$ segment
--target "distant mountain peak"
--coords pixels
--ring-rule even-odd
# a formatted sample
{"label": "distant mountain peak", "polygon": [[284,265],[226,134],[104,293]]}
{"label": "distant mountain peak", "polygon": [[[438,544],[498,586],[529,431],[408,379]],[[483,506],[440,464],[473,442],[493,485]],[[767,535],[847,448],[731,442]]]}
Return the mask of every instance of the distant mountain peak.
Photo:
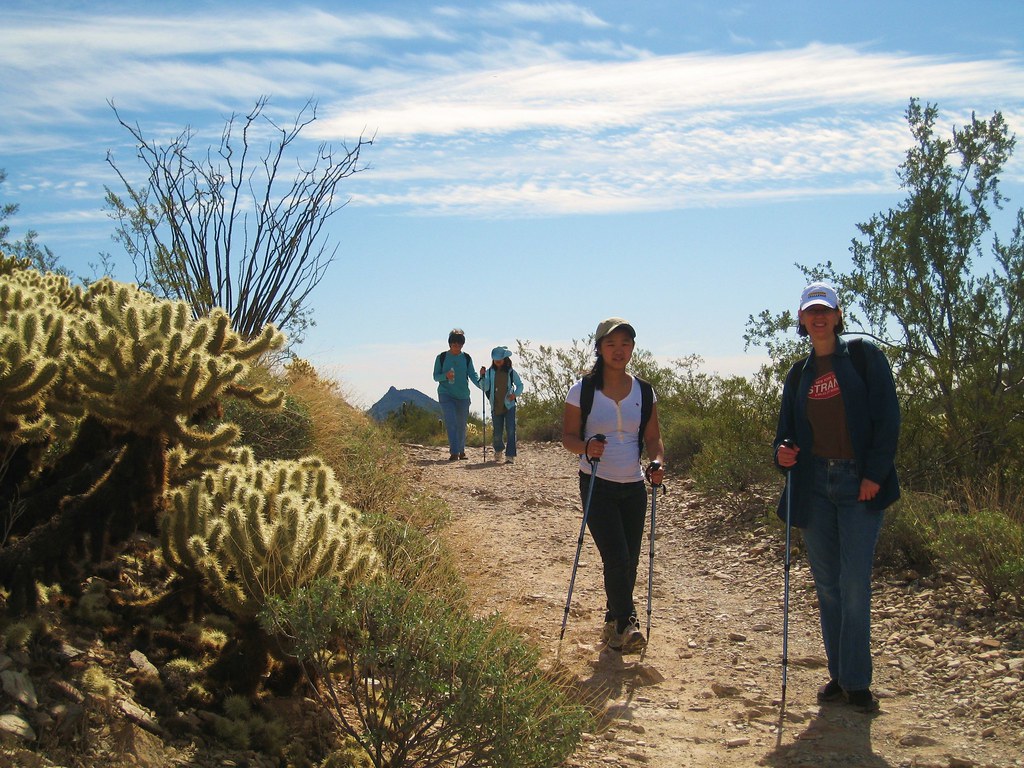
{"label": "distant mountain peak", "polygon": [[368,409],[367,413],[376,421],[384,421],[393,412],[400,409],[404,403],[411,403],[429,412],[440,413],[440,405],[436,400],[415,389],[398,389],[392,385],[383,397]]}

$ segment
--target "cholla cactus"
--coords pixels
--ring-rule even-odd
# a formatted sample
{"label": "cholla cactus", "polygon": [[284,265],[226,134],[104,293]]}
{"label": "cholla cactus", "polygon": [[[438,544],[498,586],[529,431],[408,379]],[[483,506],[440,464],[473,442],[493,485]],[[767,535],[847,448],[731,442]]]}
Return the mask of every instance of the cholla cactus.
{"label": "cholla cactus", "polygon": [[[71,432],[74,417],[81,414],[69,398],[53,397],[53,392],[60,385],[63,369],[62,359],[65,343],[65,314],[57,305],[61,279],[44,280],[39,274],[16,270],[13,274],[5,275],[0,283],[0,442],[9,446],[42,441],[49,436],[58,435],[66,438]],[[66,293],[72,291],[64,279]]]}
{"label": "cholla cactus", "polygon": [[224,447],[237,439],[237,427],[222,424],[212,432],[205,432],[188,423],[193,415],[210,407],[223,394],[249,398],[266,407],[277,407],[283,398],[281,391],[272,398],[260,389],[246,389],[241,383],[248,369],[244,361],[282,345],[285,338],[269,325],[259,338],[247,343],[231,330],[228,316],[218,309],[208,317],[194,320],[186,303],[160,300],[134,286],[105,279],[91,285],[83,301],[89,310],[70,332],[75,350],[71,374],[82,383],[86,409],[108,424],[141,435],[162,434],[190,448]]}
{"label": "cholla cactus", "polygon": [[183,487],[167,492],[168,508],[161,525],[161,539],[165,561],[184,576],[201,579],[214,600],[238,618],[254,618],[270,595],[284,596],[316,579],[328,577],[347,584],[375,575],[380,563],[368,529],[361,524],[359,512],[343,502],[332,470],[315,457],[294,461],[255,462],[249,449],[239,449],[235,463],[226,464]]}

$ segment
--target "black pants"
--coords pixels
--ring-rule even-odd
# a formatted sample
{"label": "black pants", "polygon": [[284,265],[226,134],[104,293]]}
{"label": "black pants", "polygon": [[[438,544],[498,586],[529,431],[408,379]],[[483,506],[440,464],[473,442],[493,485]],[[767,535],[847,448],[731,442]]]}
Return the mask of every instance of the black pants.
{"label": "black pants", "polygon": [[[606,605],[605,621],[617,621],[620,632],[630,616],[636,614],[633,596],[646,516],[647,494],[644,482],[618,483],[597,477],[595,481],[587,518],[587,526],[602,558]],[[590,475],[580,472],[580,486],[581,498],[585,506],[591,479]]]}

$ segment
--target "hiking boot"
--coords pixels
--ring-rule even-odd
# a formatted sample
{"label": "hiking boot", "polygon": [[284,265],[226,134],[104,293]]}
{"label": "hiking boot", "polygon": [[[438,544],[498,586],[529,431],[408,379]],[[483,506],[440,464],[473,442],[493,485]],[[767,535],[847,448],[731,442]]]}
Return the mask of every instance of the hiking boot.
{"label": "hiking boot", "polygon": [[600,642],[607,645],[616,637],[617,633],[616,623],[613,619],[612,621],[608,621],[604,624],[601,635]]}
{"label": "hiking boot", "polygon": [[847,691],[846,697],[849,704],[859,711],[866,713],[873,713],[878,711],[880,705],[878,699],[874,697],[870,689],[865,689],[854,691]]}
{"label": "hiking boot", "polygon": [[616,631],[614,636],[609,640],[608,645],[612,649],[620,651],[623,654],[628,654],[639,653],[646,645],[646,640],[640,629],[636,617],[631,616],[623,630],[620,632]]}
{"label": "hiking boot", "polygon": [[817,696],[817,703],[822,704],[843,700],[844,692],[836,679],[830,679],[827,684],[818,689]]}
{"label": "hiking boot", "polygon": [[450,456],[448,460],[449,462],[456,461],[460,458],[457,454],[450,454]]}
{"label": "hiking boot", "polygon": [[467,456],[465,452],[460,452],[462,453],[458,454],[458,459],[461,460],[466,460]]}
{"label": "hiking boot", "polygon": [[494,453],[494,461],[495,463],[499,463],[501,462],[503,457],[503,452],[501,451],[497,451],[497,449]]}

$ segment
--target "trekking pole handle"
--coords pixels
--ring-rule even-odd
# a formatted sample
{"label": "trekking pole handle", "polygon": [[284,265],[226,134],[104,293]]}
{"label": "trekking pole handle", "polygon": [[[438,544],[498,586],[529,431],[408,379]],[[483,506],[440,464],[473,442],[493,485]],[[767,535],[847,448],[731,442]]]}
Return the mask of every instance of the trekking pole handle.
{"label": "trekking pole handle", "polygon": [[654,460],[649,463],[644,473],[648,482],[650,482],[653,488],[661,488],[663,493],[667,492],[663,483],[654,483],[651,478],[651,474],[661,468],[661,461]]}
{"label": "trekking pole handle", "polygon": [[779,444],[778,448],[780,449],[784,447],[789,449],[794,450],[798,448],[794,440],[790,438],[784,438]]}
{"label": "trekking pole handle", "polygon": [[600,461],[600,457],[591,457],[589,454],[589,445],[592,440],[595,440],[601,443],[606,443],[606,438],[604,434],[597,434],[585,440],[585,448],[584,455],[587,461],[592,465],[597,463]]}

